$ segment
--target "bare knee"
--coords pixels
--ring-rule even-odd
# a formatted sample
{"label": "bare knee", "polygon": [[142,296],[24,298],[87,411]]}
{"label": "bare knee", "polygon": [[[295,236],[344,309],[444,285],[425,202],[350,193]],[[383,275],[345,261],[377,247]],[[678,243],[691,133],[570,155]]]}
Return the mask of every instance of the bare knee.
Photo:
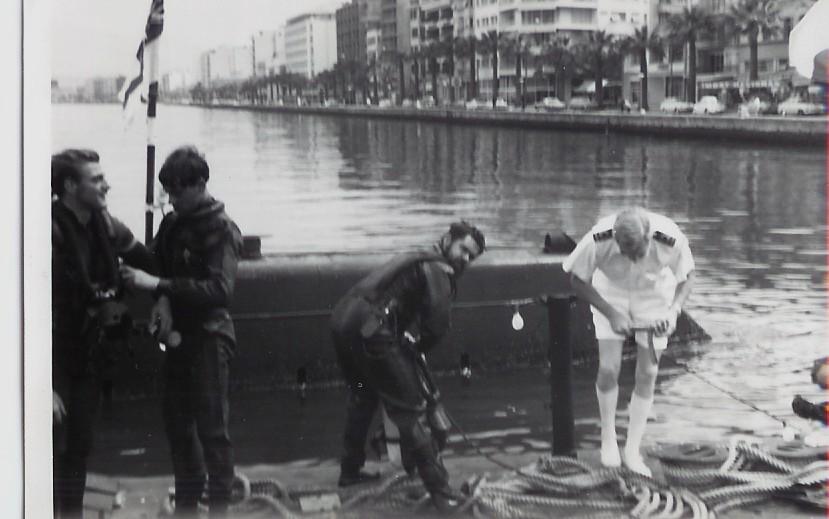
{"label": "bare knee", "polygon": [[649,362],[647,363],[638,363],[636,370],[635,379],[636,391],[641,395],[639,396],[647,397],[651,396],[658,372],[658,366]]}
{"label": "bare knee", "polygon": [[620,368],[619,364],[609,363],[604,364],[600,363],[598,368],[596,384],[601,391],[609,391],[614,389],[617,385]]}

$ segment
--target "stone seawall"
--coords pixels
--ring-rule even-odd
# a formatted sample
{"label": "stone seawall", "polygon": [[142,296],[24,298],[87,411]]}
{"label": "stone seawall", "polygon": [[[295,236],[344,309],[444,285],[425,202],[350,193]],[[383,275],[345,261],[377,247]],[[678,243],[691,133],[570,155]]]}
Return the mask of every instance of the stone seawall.
{"label": "stone seawall", "polygon": [[193,105],[208,108],[263,111],[268,112],[294,113],[413,120],[467,124],[515,126],[564,130],[644,134],[672,137],[709,138],[723,138],[818,146],[826,146],[829,121],[825,116],[812,117],[804,116],[797,117],[763,116],[743,118],[728,114],[723,115],[664,114],[655,112],[647,114],[623,113],[607,111],[589,112],[557,111],[553,112],[502,110],[469,110],[462,108],[421,108],[393,107],[383,108],[351,105],[326,107],[318,106],[290,106],[219,104]]}

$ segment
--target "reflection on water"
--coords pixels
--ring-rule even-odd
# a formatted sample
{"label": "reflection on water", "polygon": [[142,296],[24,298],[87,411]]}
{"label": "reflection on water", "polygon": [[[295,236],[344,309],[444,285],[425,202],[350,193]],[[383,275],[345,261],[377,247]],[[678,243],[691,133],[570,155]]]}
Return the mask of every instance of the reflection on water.
{"label": "reflection on water", "polygon": [[[464,217],[482,226],[494,247],[538,248],[547,230],[558,227],[579,238],[597,218],[627,204],[641,204],[674,218],[690,236],[699,272],[699,283],[690,306],[692,314],[717,338],[714,345],[692,353],[689,365],[776,413],[789,414],[788,403],[796,390],[819,397],[809,384],[807,368],[823,348],[825,336],[826,214],[826,167],[824,150],[711,140],[684,140],[647,137],[299,115],[274,114],[163,106],[159,110],[158,153],[161,158],[180,143],[194,143],[206,152],[211,168],[211,189],[222,199],[245,233],[262,235],[265,252],[389,250],[426,243],[436,237],[451,219]],[[113,187],[110,197],[111,210],[140,234],[143,223],[144,129],[139,123],[122,132],[118,106],[56,105],[53,111],[53,149],[81,145],[98,149]],[[660,424],[673,432],[688,424],[683,434],[705,436],[700,424],[722,431],[741,429],[768,431],[769,419],[753,414],[677,367],[675,374],[663,383],[656,410]]]}

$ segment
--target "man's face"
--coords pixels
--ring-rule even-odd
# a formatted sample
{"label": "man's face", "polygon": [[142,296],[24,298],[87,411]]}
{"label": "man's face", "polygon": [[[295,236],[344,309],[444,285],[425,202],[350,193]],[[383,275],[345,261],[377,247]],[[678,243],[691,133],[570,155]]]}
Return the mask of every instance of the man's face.
{"label": "man's face", "polygon": [[181,185],[177,183],[162,184],[164,189],[169,196],[169,201],[173,206],[177,213],[187,213],[196,207],[203,196],[204,190],[204,184],[200,183],[195,185]]}
{"label": "man's face", "polygon": [[468,264],[478,257],[481,252],[477,244],[471,235],[467,235],[464,237],[453,240],[450,245],[447,252],[447,259],[457,275],[461,274]]}
{"label": "man's face", "polygon": [[74,195],[78,202],[84,207],[90,210],[98,210],[106,208],[106,196],[110,188],[104,177],[104,174],[99,163],[92,162],[88,162],[79,167],[79,178],[75,185]]}
{"label": "man's face", "polygon": [[627,238],[617,237],[616,241],[617,241],[621,254],[629,259],[630,261],[635,262],[645,257],[647,253],[649,245],[649,239],[646,235],[638,238]]}

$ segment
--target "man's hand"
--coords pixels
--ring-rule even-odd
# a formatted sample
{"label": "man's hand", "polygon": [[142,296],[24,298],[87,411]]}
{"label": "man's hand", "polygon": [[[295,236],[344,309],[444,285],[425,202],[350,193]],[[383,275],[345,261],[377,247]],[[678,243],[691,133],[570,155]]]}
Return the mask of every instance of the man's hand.
{"label": "man's hand", "polygon": [[62,423],[63,418],[66,416],[66,411],[65,407],[61,398],[57,393],[53,391],[53,421],[58,424]]}
{"label": "man's hand", "polygon": [[123,264],[120,268],[120,274],[127,286],[140,290],[151,291],[155,290],[158,286],[160,279],[142,270],[133,268]]}
{"label": "man's hand", "polygon": [[629,317],[615,310],[609,318],[613,332],[620,335],[627,336],[631,334],[632,323]]}
{"label": "man's hand", "polygon": [[150,333],[159,338],[164,338],[168,337],[173,328],[173,322],[170,302],[167,296],[163,295],[158,298],[156,303],[151,310],[149,327]]}
{"label": "man's hand", "polygon": [[654,332],[656,336],[664,336],[672,334],[676,327],[677,320],[680,310],[673,306],[667,310],[663,316],[656,320],[653,324]]}

